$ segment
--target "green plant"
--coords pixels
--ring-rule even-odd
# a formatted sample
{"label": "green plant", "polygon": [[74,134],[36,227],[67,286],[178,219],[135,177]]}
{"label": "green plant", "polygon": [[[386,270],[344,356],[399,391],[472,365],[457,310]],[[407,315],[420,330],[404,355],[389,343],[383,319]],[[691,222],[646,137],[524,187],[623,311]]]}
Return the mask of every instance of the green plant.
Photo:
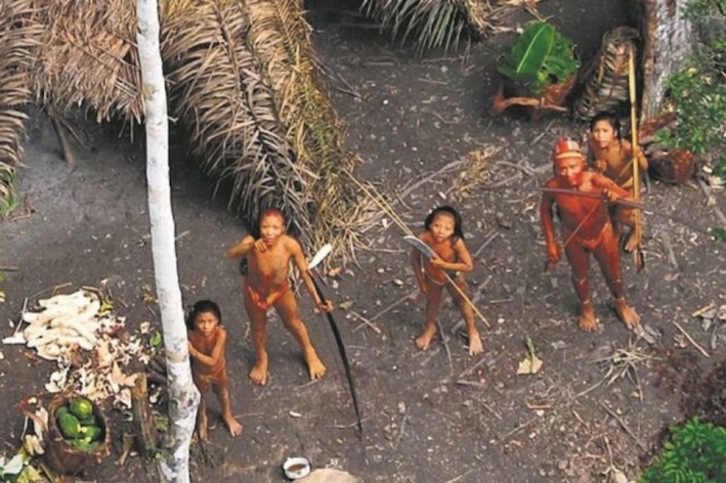
{"label": "green plant", "polygon": [[574,46],[570,39],[562,35],[550,23],[538,21],[529,24],[524,30],[512,48],[504,57],[502,63],[498,68],[499,73],[527,87],[533,94],[537,94],[545,86],[565,81],[579,69],[580,65],[574,55]]}
{"label": "green plant", "polygon": [[[678,123],[674,128],[663,130],[656,134],[656,140],[668,148],[684,148],[698,154],[722,151],[726,146],[726,79],[723,74],[726,70],[726,42],[722,33],[726,30],[726,0],[691,0],[684,9],[684,15],[698,28],[702,38],[684,69],[670,76],[666,83],[668,100],[677,113]],[[726,171],[726,162],[722,156],[715,166],[721,171]]]}
{"label": "green plant", "polygon": [[664,445],[663,452],[656,457],[651,464],[638,479],[638,483],[713,483],[726,481],[726,428],[694,418],[682,425],[671,428],[671,437]]}

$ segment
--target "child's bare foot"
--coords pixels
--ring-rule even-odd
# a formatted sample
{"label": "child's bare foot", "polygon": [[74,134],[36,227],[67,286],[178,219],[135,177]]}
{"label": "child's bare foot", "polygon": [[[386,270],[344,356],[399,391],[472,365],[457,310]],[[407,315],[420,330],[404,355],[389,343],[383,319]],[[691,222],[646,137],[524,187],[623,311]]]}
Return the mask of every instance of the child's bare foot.
{"label": "child's bare foot", "polygon": [[616,299],[615,304],[616,313],[621,320],[626,326],[627,328],[632,330],[639,325],[640,321],[640,317],[627,303],[624,297]]}
{"label": "child's bare foot", "polygon": [[326,373],[327,369],[319,358],[314,350],[310,350],[304,357],[305,360],[308,367],[310,379],[312,380],[316,380],[322,377]]}
{"label": "child's bare foot", "polygon": [[416,346],[421,350],[426,350],[429,348],[432,341],[436,333],[436,329],[434,328],[431,329],[427,328],[415,341]]}
{"label": "child's bare foot", "polygon": [[267,381],[268,373],[268,368],[266,362],[257,361],[254,365],[250,371],[249,376],[252,383],[258,385],[265,385]]}
{"label": "child's bare foot", "polygon": [[598,325],[593,308],[591,302],[587,301],[581,305],[581,310],[579,320],[579,328],[583,331],[588,332],[592,332],[596,330]]}
{"label": "child's bare foot", "polygon": [[475,332],[470,333],[468,337],[469,341],[469,355],[472,356],[477,355],[483,352],[483,345],[478,331],[473,331]]}
{"label": "child's bare foot", "polygon": [[232,437],[238,437],[242,432],[243,427],[231,414],[222,417],[222,418],[230,433]]}

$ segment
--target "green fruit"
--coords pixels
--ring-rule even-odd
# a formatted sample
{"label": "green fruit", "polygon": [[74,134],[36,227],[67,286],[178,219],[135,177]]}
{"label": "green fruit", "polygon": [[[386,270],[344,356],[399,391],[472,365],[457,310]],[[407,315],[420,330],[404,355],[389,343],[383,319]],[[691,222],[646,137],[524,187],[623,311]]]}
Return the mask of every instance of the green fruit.
{"label": "green fruit", "polygon": [[65,405],[61,405],[63,406],[58,407],[55,412],[54,415],[56,419],[60,419],[60,417],[64,414],[68,414],[69,412],[69,408]]}
{"label": "green fruit", "polygon": [[73,439],[68,442],[75,448],[84,451],[89,451],[87,452],[93,451],[100,446],[100,442],[97,441],[93,442],[89,442],[85,439]]}
{"label": "green fruit", "polygon": [[72,413],[79,418],[87,418],[93,415],[93,405],[88,399],[81,397],[77,397],[72,399],[70,403],[69,408]]}
{"label": "green fruit", "polygon": [[91,416],[83,418],[79,418],[80,424],[83,426],[97,426],[98,422],[97,418],[93,415],[91,415]]}
{"label": "green fruit", "polygon": [[65,438],[78,438],[81,434],[81,426],[78,418],[69,412],[68,412],[61,415],[58,419],[58,424],[60,428],[61,432]]}
{"label": "green fruit", "polygon": [[89,441],[94,441],[100,439],[102,432],[101,428],[97,426],[88,426],[86,427],[82,427],[81,431],[84,435],[84,439]]}

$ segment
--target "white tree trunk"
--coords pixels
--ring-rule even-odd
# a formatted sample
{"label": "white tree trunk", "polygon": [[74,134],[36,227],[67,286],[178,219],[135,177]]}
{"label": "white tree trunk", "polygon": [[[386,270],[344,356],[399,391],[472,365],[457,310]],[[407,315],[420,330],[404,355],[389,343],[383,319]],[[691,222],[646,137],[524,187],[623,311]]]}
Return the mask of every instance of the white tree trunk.
{"label": "white tree trunk", "polygon": [[666,87],[665,83],[668,76],[682,69],[684,64],[684,60],[691,51],[694,42],[691,25],[683,16],[683,7],[689,0],[637,0],[641,3],[640,8],[641,31],[644,37],[644,54],[641,60],[643,79],[642,114],[640,119],[647,119],[657,115],[664,99]]}
{"label": "white tree trunk", "polygon": [[168,482],[189,482],[189,447],[195,424],[195,418],[200,396],[192,380],[188,354],[187,337],[178,278],[175,244],[175,228],[171,204],[168,158],[168,130],[166,96],[159,42],[159,21],[157,0],[137,0],[138,32],[137,38],[143,84],[147,154],[147,169],[148,199],[155,280],[162,322],[167,364],[170,429],[160,470],[162,480]]}

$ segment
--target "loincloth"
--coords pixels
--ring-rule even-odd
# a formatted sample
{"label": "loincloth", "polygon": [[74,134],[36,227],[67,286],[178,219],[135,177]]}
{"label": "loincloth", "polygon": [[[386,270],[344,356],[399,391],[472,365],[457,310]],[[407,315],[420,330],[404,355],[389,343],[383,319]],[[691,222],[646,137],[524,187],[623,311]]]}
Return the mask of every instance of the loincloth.
{"label": "loincloth", "polygon": [[[262,310],[266,310],[273,306],[290,288],[289,280],[285,280],[284,284],[277,290],[269,294],[267,298],[263,298],[245,279],[244,283],[244,287],[251,300],[254,305]],[[271,299],[269,303],[267,299]]]}
{"label": "loincloth", "polygon": [[[572,240],[572,242],[576,243],[587,250],[592,251],[602,244],[605,239],[609,237],[614,237],[612,225],[610,222],[606,222],[596,236],[591,238],[584,238],[581,236],[576,234]],[[569,240],[573,232],[563,226],[562,231],[562,235],[565,240]]]}

